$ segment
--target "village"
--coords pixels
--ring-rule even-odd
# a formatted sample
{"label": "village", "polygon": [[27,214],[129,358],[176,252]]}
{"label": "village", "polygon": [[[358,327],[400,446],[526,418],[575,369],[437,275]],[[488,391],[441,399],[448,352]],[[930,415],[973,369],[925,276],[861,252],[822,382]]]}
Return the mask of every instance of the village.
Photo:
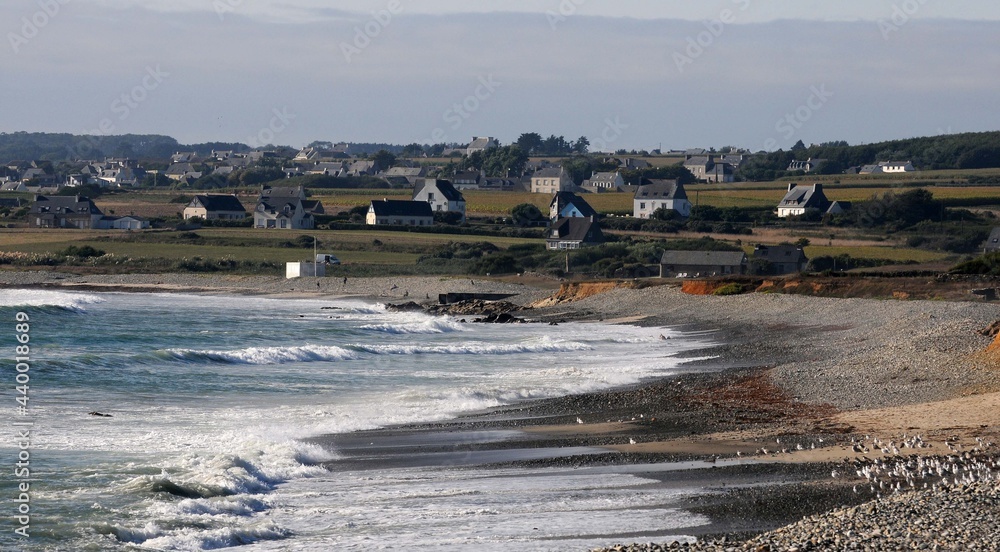
{"label": "village", "polygon": [[[604,276],[683,278],[744,275],[783,275],[809,271],[853,268],[914,263],[895,255],[867,265],[848,255],[820,252],[821,262],[811,264],[806,249],[820,235],[829,242],[857,240],[859,232],[879,226],[872,216],[886,210],[893,193],[915,195],[904,183],[877,178],[928,178],[909,161],[886,160],[830,172],[827,168],[843,164],[813,157],[788,162],[783,178],[761,189],[745,179],[750,165],[759,164],[762,155],[732,148],[579,155],[570,157],[528,156],[514,143],[504,147],[496,138],[476,136],[465,147],[440,149],[438,159],[417,151],[406,157],[385,151],[352,154],[350,143],[318,143],[300,150],[184,151],[159,161],[120,158],[62,163],[57,171],[49,161],[10,162],[0,172],[0,206],[12,221],[7,228],[131,231],[190,231],[205,227],[242,227],[254,231],[273,230],[306,231],[329,230],[353,223],[352,230],[435,231],[489,236],[496,223],[522,229],[522,236],[535,236],[549,252],[570,251],[639,239],[665,240],[686,231],[723,239],[704,248],[664,245],[654,258],[638,259],[629,270],[606,271]],[[92,194],[141,193],[152,190],[177,190],[185,201],[172,216],[152,217],[106,211]],[[839,184],[853,175],[890,188],[886,196],[860,201],[828,198],[826,191],[835,188],[842,195],[860,187]],[[500,212],[470,212],[466,194],[530,199]],[[987,208],[978,213],[980,227],[965,246],[967,253],[996,249],[987,239],[993,215]],[[712,204],[711,194],[735,196],[752,191],[760,198],[756,203],[724,208]],[[342,185],[367,204],[350,207],[339,202]],[[319,274],[314,259],[312,267],[296,274]],[[494,160],[508,163],[497,177]],[[764,230],[768,239],[746,238]],[[586,144],[568,143],[569,148],[586,150]],[[606,208],[610,198],[618,208]]]}

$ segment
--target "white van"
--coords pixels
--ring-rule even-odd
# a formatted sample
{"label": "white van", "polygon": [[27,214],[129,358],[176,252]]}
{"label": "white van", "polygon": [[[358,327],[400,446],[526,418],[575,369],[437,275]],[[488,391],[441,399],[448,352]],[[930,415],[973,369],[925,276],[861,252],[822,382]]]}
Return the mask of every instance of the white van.
{"label": "white van", "polygon": [[342,262],[335,256],[331,254],[316,254],[316,262],[325,264],[330,265],[338,265]]}

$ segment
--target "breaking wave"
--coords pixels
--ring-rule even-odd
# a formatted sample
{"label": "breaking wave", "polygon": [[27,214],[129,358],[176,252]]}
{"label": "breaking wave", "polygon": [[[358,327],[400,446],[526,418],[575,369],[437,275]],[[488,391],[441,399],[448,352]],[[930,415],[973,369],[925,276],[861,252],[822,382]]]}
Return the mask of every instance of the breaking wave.
{"label": "breaking wave", "polygon": [[212,350],[170,349],[163,352],[170,358],[186,362],[208,362],[259,365],[280,364],[296,362],[315,362],[349,360],[356,359],[358,354],[340,347],[334,346],[305,345],[292,347],[253,347],[228,351]]}

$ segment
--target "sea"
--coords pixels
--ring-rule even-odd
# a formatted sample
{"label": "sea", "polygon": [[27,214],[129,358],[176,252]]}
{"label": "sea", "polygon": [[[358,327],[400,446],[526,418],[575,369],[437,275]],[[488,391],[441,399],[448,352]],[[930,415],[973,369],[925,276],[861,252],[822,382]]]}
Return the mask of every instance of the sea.
{"label": "sea", "polygon": [[[354,299],[294,299],[241,296],[1,290],[0,320],[5,320],[0,455],[2,459],[0,551],[243,550],[585,550],[619,541],[646,541],[710,522],[678,505],[690,491],[657,486],[639,470],[430,466],[334,471],[322,464],[339,458],[335,438],[319,444],[313,438],[410,423],[449,420],[459,415],[523,401],[611,388],[676,373],[683,360],[677,355],[711,345],[705,335],[688,335],[669,329],[595,323],[479,325],[448,317],[389,312],[379,303]],[[16,337],[28,334],[29,364],[21,367],[27,387],[17,388]]]}

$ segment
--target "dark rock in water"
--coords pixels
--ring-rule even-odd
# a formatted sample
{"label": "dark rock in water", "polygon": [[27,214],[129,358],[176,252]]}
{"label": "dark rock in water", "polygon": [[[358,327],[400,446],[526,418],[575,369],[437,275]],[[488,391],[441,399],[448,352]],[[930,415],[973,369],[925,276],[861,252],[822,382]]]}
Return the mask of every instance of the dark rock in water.
{"label": "dark rock in water", "polygon": [[460,315],[481,315],[486,316],[521,311],[524,307],[505,301],[493,301],[474,300],[470,301],[465,301],[448,305],[434,305],[427,308],[426,311],[431,314]]}
{"label": "dark rock in water", "polygon": [[399,304],[388,304],[385,309],[390,312],[421,312],[425,309],[420,305],[412,301],[407,302]]}
{"label": "dark rock in water", "polygon": [[109,418],[113,415],[101,413],[96,411],[92,411],[87,414],[92,416],[99,417],[104,417]]}
{"label": "dark rock in water", "polygon": [[473,322],[478,323],[495,323],[499,324],[516,323],[523,323],[527,322],[523,319],[515,317],[509,313],[501,313],[497,314],[492,314],[482,318],[474,319]]}

